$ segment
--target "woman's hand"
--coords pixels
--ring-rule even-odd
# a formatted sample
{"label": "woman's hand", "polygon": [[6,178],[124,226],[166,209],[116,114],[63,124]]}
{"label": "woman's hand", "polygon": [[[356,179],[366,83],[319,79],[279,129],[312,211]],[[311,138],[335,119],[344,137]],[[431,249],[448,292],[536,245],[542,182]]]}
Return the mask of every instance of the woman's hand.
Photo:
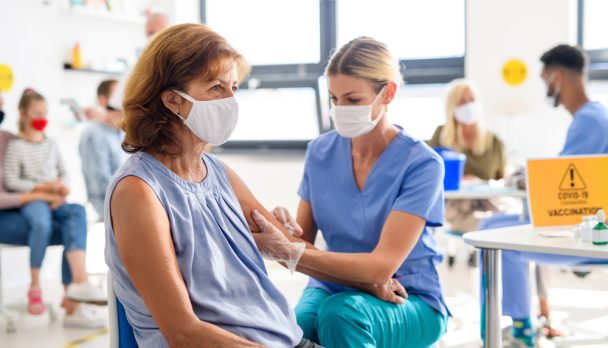
{"label": "woman's hand", "polygon": [[69,190],[65,184],[60,180],[46,182],[41,184],[38,184],[34,187],[33,192],[37,192],[44,193],[66,196],[69,194]]}
{"label": "woman's hand", "polygon": [[384,301],[393,303],[398,304],[403,304],[408,295],[405,289],[396,279],[392,278],[387,283],[383,285],[379,285],[375,284],[369,286],[366,290],[371,294]]}
{"label": "woman's hand", "polygon": [[55,209],[65,202],[65,196],[39,191],[32,191],[34,192],[23,193],[20,198],[21,198],[21,204],[27,204],[36,201],[44,201],[48,203],[51,209]]}
{"label": "woman's hand", "polygon": [[256,210],[252,210],[252,217],[254,221],[260,229],[260,233],[253,233],[253,237],[262,256],[268,260],[281,262],[285,263],[292,274],[294,273],[295,269],[306,248],[305,243],[290,242],[284,234],[280,230],[267,220]]}
{"label": "woman's hand", "polygon": [[278,206],[272,210],[272,214],[276,217],[279,222],[283,224],[286,229],[293,235],[300,237],[303,235],[303,230],[301,226],[300,226],[289,212],[287,208]]}

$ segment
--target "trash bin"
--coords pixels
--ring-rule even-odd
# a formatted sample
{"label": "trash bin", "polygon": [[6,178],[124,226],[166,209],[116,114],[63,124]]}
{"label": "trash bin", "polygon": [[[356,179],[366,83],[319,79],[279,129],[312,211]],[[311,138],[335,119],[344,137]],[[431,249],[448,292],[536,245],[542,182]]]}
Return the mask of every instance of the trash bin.
{"label": "trash bin", "polygon": [[464,174],[464,168],[466,161],[466,157],[463,153],[455,152],[451,147],[435,147],[434,149],[442,158],[444,162],[445,167],[444,186],[444,190],[448,191],[453,190],[458,190],[462,179]]}

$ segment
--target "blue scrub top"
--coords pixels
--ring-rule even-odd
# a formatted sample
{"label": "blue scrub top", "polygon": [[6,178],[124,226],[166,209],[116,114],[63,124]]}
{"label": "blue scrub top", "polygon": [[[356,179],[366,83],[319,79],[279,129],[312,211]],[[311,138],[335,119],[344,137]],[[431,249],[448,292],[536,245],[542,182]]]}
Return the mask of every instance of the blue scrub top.
{"label": "blue scrub top", "polygon": [[[384,225],[391,210],[403,211],[426,219],[426,224],[416,245],[394,276],[406,289],[409,294],[416,295],[442,314],[448,315],[436,267],[444,259],[428,227],[441,226],[444,218],[444,198],[443,185],[444,167],[441,158],[423,142],[414,139],[401,130],[380,156],[371,171],[361,192],[357,187],[352,168],[351,139],[342,137],[335,131],[324,134],[310,143],[307,152],[303,178],[298,193],[302,199],[311,203],[314,219],[331,252],[362,253],[371,252],[377,245]],[[308,286],[322,288],[331,293],[356,290],[345,286],[311,278]]]}
{"label": "blue scrub top", "polygon": [[589,102],[574,113],[573,120],[568,130],[565,144],[560,156],[594,154],[604,154],[608,153],[608,111],[603,105],[598,102]]}

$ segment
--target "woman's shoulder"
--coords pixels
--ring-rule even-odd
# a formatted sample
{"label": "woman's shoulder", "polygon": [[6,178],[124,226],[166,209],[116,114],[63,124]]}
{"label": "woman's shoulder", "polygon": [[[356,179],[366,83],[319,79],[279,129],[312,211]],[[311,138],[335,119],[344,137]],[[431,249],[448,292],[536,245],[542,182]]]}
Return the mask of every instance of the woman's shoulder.
{"label": "woman's shoulder", "polygon": [[490,131],[487,131],[486,136],[488,137],[488,141],[491,146],[492,149],[502,149],[504,146],[503,142],[498,136],[498,135]]}
{"label": "woman's shoulder", "polygon": [[0,130],[0,141],[7,141],[16,138],[16,136],[12,133],[4,130]]}

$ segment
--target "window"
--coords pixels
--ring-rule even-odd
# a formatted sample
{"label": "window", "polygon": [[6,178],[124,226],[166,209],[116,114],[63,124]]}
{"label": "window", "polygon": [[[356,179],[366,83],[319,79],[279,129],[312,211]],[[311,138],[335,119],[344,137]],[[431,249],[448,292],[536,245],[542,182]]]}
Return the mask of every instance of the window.
{"label": "window", "polygon": [[367,0],[342,0],[337,2],[336,14],[337,32],[337,43],[338,47],[359,36],[370,36],[387,44],[392,53],[402,60],[415,59],[457,57],[463,57],[465,52],[465,9],[463,1],[445,0],[408,1],[378,0],[371,2]]}
{"label": "window", "polygon": [[606,15],[608,12],[608,1],[602,0],[584,0],[584,4],[582,9],[583,21],[582,23],[583,27],[582,33],[585,35],[582,38],[582,45],[585,49],[590,50],[607,49],[608,47],[608,26],[608,22],[606,19]]}
{"label": "window", "polygon": [[392,107],[395,123],[406,125],[406,130],[416,137],[428,138],[443,116],[436,108],[441,108],[441,101],[435,105],[438,97],[423,87],[414,89],[412,85],[445,83],[464,76],[465,34],[465,0],[380,0],[372,2],[365,0],[200,0],[201,20],[220,33],[243,54],[252,66],[252,72],[237,95],[241,108],[239,123],[232,138],[223,148],[279,147],[284,148],[304,148],[308,141],[331,128],[327,85],[322,75],[330,54],[343,44],[358,36],[371,36],[386,43],[405,68],[403,72],[408,85]]}
{"label": "window", "polygon": [[265,141],[310,140],[319,135],[320,131],[317,122],[316,90],[308,87],[290,88],[242,89],[237,94],[237,99],[239,103],[239,121],[231,139],[249,141],[258,140]]}
{"label": "window", "polygon": [[262,1],[240,0],[206,0],[206,23],[216,31],[220,33],[238,50],[245,56],[250,64],[255,65],[317,63],[321,60],[320,53],[320,27],[319,2],[307,0],[266,0]]}
{"label": "window", "polygon": [[444,98],[446,86],[442,84],[436,85],[406,85],[404,88],[400,88],[395,98],[389,107],[387,115],[392,123],[403,127],[406,132],[415,138],[423,140],[429,140],[438,126],[445,123],[445,102]]}
{"label": "window", "polygon": [[606,34],[608,31],[608,23],[605,18],[608,8],[608,2],[604,0],[579,0],[578,5],[578,42],[587,52],[590,58],[589,73],[590,79],[608,79],[608,37]]}

